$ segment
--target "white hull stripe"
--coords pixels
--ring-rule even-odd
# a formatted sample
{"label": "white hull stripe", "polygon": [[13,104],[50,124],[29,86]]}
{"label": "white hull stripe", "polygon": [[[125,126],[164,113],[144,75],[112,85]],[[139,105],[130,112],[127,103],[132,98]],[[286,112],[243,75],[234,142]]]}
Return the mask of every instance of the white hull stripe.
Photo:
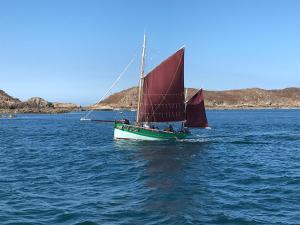
{"label": "white hull stripe", "polygon": [[119,139],[136,140],[164,140],[166,139],[151,137],[145,136],[129,132],[118,129],[115,128],[114,131],[114,139]]}

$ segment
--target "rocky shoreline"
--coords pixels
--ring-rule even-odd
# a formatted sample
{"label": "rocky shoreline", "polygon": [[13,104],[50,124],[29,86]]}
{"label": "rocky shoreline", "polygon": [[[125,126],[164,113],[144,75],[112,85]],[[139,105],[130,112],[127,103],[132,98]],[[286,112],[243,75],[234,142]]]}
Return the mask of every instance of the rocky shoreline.
{"label": "rocky shoreline", "polygon": [[[204,90],[205,101],[205,105],[207,109],[224,109],[229,110],[234,109],[293,109],[300,108],[300,88],[289,88],[273,90],[267,90],[256,88],[248,88],[250,89],[245,89],[221,91],[212,91]],[[113,94],[98,104],[93,105],[88,108],[98,110],[113,110],[117,108],[128,109],[132,109],[136,108],[137,104],[138,94],[137,87],[133,87],[123,91]],[[192,88],[188,88],[187,95],[188,100],[193,94],[197,92],[197,89]]]}
{"label": "rocky shoreline", "polygon": [[[300,105],[299,107],[283,107],[285,106],[279,107],[254,107],[256,106],[250,107],[241,106],[231,107],[212,107],[208,106],[207,108],[206,106],[206,110],[245,110],[277,110],[275,109],[282,110],[295,110],[300,109]],[[136,109],[131,108],[127,107],[119,108],[112,108],[103,107],[99,108],[83,108],[79,111],[87,111],[91,110],[96,111],[136,111]]]}
{"label": "rocky shoreline", "polygon": [[3,91],[1,89],[0,92],[0,114],[5,114],[26,113],[64,113],[72,111],[80,111],[82,107],[75,104],[69,103],[63,103],[49,102],[44,99],[39,97],[35,97],[31,98],[26,101],[22,101],[9,95]]}
{"label": "rocky shoreline", "polygon": [[[289,88],[274,90],[267,90],[256,88],[252,88],[250,89],[246,89],[222,91],[210,91],[204,90],[206,108],[209,110],[237,110],[246,109],[250,110],[257,109],[300,109],[300,88]],[[73,111],[102,110],[128,110],[135,111],[137,104],[137,87],[133,87],[113,94],[98,104],[85,107],[71,103],[65,103],[49,102],[42,98],[36,97],[31,98],[26,101],[21,101],[17,98],[15,98],[0,90],[0,114],[31,113],[65,113]],[[187,92],[189,98],[198,90],[190,87]]]}

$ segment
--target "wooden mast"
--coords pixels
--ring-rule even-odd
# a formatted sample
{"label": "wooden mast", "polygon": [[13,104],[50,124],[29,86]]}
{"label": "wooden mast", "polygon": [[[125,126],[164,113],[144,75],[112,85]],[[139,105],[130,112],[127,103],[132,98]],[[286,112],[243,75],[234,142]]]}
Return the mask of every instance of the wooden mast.
{"label": "wooden mast", "polygon": [[[188,99],[187,100],[188,95],[187,97],[188,93],[188,88],[185,88],[185,102],[184,100],[185,106],[185,113],[186,115],[186,110]],[[182,130],[183,130],[185,122],[187,121],[185,120],[186,121],[182,121]]]}
{"label": "wooden mast", "polygon": [[136,118],[136,122],[139,123],[140,104],[142,96],[143,81],[144,77],[144,72],[145,56],[146,40],[146,34],[144,34],[144,37],[142,51],[141,63],[140,74],[139,87],[138,98],[137,113]]}
{"label": "wooden mast", "polygon": [[188,93],[188,88],[186,88],[185,91],[185,109],[187,104],[188,98],[187,100],[188,95],[187,97]]}

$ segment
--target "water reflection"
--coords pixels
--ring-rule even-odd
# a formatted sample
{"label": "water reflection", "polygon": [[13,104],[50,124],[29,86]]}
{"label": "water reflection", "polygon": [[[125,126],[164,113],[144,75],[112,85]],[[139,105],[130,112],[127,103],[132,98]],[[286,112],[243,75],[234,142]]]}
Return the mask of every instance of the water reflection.
{"label": "water reflection", "polygon": [[174,215],[188,209],[193,199],[191,193],[190,195],[189,190],[193,186],[190,182],[190,178],[193,177],[193,173],[196,160],[208,150],[209,142],[138,142],[129,145],[124,143],[122,144],[123,148],[132,149],[134,153],[133,156],[135,161],[144,161],[143,172],[141,175],[140,180],[143,184],[145,190],[147,190],[147,197],[143,204],[143,209],[147,211],[152,211],[156,213],[161,213],[165,215]]}

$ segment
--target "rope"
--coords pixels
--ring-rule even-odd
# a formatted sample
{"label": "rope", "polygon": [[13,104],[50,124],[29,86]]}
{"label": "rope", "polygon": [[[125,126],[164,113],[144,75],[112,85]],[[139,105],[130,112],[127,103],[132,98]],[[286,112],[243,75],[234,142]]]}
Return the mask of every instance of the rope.
{"label": "rope", "polygon": [[[100,103],[110,92],[114,86],[118,83],[121,78],[126,72],[135,59],[135,56],[134,56],[127,65],[124,69],[119,75],[117,78],[106,92],[96,104],[96,105]],[[87,118],[94,110],[90,110],[85,116],[80,119],[83,120],[91,120]]]}

